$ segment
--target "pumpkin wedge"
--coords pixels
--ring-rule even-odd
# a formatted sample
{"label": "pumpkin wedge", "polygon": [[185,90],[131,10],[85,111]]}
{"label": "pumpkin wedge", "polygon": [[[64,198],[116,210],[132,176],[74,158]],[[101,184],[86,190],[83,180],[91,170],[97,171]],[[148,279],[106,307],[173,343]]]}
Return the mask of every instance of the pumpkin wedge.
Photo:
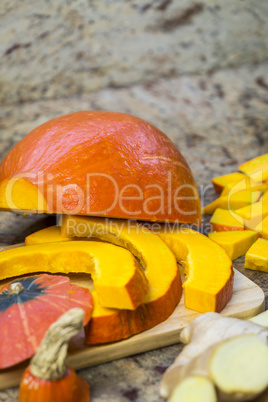
{"label": "pumpkin wedge", "polygon": [[268,241],[262,238],[259,238],[250,248],[247,252],[245,258],[245,263],[244,268],[255,270],[259,271],[268,272]]}
{"label": "pumpkin wedge", "polygon": [[98,242],[77,241],[50,243],[46,244],[15,248],[0,252],[0,280],[16,276],[40,272],[59,273],[86,273],[91,274],[100,304],[109,307],[124,309],[134,309],[143,301],[148,289],[148,282],[144,274],[142,269],[136,261],[132,254],[128,251],[110,244],[103,244]]}
{"label": "pumpkin wedge", "polygon": [[149,283],[149,290],[142,304],[134,311],[109,309],[105,308],[99,304],[95,292],[92,291],[94,306],[92,317],[89,326],[87,337],[87,344],[104,343],[123,339],[152,327],[167,319],[174,310],[181,297],[182,291],[181,281],[174,255],[163,241],[155,234],[145,227],[133,221],[75,216],[64,216],[62,224],[62,235],[82,237],[93,236],[129,249],[138,259],[145,270],[145,273]]}
{"label": "pumpkin wedge", "polygon": [[248,175],[253,175],[254,173],[255,179],[256,182],[257,180],[261,182],[266,181],[268,181],[268,153],[263,155],[262,155],[248,161],[239,166],[239,170]]}
{"label": "pumpkin wedge", "polygon": [[216,177],[211,180],[213,184],[214,188],[217,193],[221,194],[224,189],[227,185],[233,185],[245,179],[246,177],[247,176],[242,173],[236,172],[231,173],[226,175]]}
{"label": "pumpkin wedge", "polygon": [[25,245],[27,246],[40,244],[49,243],[68,241],[70,241],[70,238],[62,236],[60,227],[58,226],[52,226],[45,228],[33,233],[25,238]]}
{"label": "pumpkin wedge", "polygon": [[219,209],[216,209],[212,217],[211,216],[210,224],[213,232],[214,231],[218,232],[225,231],[240,231],[244,230],[244,223],[243,218],[242,218],[235,213],[235,212],[223,209],[217,208]]}
{"label": "pumpkin wedge", "polygon": [[219,245],[205,236],[193,230],[187,228],[179,229],[175,229],[164,227],[159,234],[160,236],[173,252],[183,268],[186,276],[186,280],[183,285],[186,307],[203,313],[208,312],[220,312],[232,296],[233,282],[234,275],[231,260],[224,249]]}
{"label": "pumpkin wedge", "polygon": [[265,193],[261,199],[256,203],[254,203],[243,208],[238,209],[234,211],[235,215],[241,217],[244,219],[244,225],[247,229],[254,230],[255,227],[259,224],[261,224],[262,220],[268,216],[268,202],[265,197],[267,193]]}
{"label": "pumpkin wedge", "polygon": [[214,213],[217,208],[226,209],[236,209],[241,208],[258,201],[262,194],[262,191],[248,190],[240,190],[240,191],[229,193],[226,195],[222,195],[212,202],[203,208],[203,213],[209,215]]}
{"label": "pumpkin wedge", "polygon": [[264,194],[267,190],[267,184],[263,183],[256,183],[252,181],[248,178],[248,180],[242,180],[241,182],[237,183],[234,186],[233,184],[227,185],[226,186],[223,190],[221,194],[221,196],[225,196],[229,194],[231,194],[235,191],[247,190],[254,191],[260,191]]}
{"label": "pumpkin wedge", "polygon": [[229,256],[233,260],[245,254],[251,246],[257,239],[258,234],[254,231],[246,230],[241,231],[228,231],[209,233],[209,238],[215,241],[224,248]]}
{"label": "pumpkin wedge", "polygon": [[261,237],[268,240],[268,215],[264,220],[259,223],[254,229],[255,231],[259,233]]}

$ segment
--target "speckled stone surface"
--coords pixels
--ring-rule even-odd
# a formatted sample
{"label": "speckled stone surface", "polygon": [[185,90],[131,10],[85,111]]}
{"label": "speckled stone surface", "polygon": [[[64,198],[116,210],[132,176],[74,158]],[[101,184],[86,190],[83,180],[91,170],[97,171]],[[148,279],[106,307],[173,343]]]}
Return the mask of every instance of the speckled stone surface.
{"label": "speckled stone surface", "polygon": [[0,103],[4,104],[46,98],[57,98],[100,89],[109,86],[122,86],[140,82],[153,82],[160,77],[195,73],[243,65],[268,59],[268,2],[252,0],[169,0],[99,0],[58,1],[48,0],[36,2],[29,0],[2,0],[0,7]]}
{"label": "speckled stone surface", "polygon": [[[128,88],[102,90],[95,93],[56,100],[42,101],[15,106],[0,107],[0,153],[1,157],[20,139],[29,131],[46,120],[59,115],[83,109],[105,109],[132,113],[150,121],[168,134],[185,156],[192,169],[200,190],[202,201],[206,203],[216,197],[209,180],[214,176],[236,170],[237,166],[245,160],[268,151],[268,63],[261,63],[250,67],[243,67],[212,73],[178,78],[162,79],[152,84],[133,85]],[[144,402],[161,401],[158,392],[161,376],[165,369],[170,365],[181,349],[181,345],[175,345],[79,371],[79,374],[87,379],[91,385],[92,401],[104,402],[109,401],[137,401]],[[25,235],[45,225],[53,224],[53,218],[35,217],[24,219],[13,214],[0,212],[0,244],[10,244],[22,241]],[[260,286],[268,298],[268,274],[243,269],[243,257],[235,261],[234,266]],[[0,401],[17,401],[17,388],[0,393]],[[206,230],[207,218],[202,229]]]}

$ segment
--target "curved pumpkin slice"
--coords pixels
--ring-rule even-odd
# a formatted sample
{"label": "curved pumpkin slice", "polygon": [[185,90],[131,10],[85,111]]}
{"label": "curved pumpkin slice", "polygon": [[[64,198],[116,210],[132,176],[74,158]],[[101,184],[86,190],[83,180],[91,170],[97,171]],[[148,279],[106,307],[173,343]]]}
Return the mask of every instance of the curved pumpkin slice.
{"label": "curved pumpkin slice", "polygon": [[186,280],[184,284],[185,305],[186,307],[203,313],[208,312],[220,312],[232,296],[233,282],[234,275],[231,260],[224,249],[219,245],[205,236],[193,230],[186,228],[179,230],[163,228],[159,234],[164,241],[174,253],[178,261],[183,267],[186,276]]}
{"label": "curved pumpkin slice", "polygon": [[71,216],[63,216],[62,235],[82,237],[91,236],[119,245],[130,250],[139,260],[145,271],[149,284],[149,290],[142,304],[135,311],[115,310],[104,308],[98,303],[95,292],[92,292],[94,303],[92,318],[90,322],[87,337],[87,344],[104,343],[123,339],[140,332],[148,329],[158,324],[168,318],[174,310],[181,297],[182,290],[181,281],[175,258],[173,254],[166,245],[158,236],[143,226],[133,221],[111,219]]}
{"label": "curved pumpkin slice", "polygon": [[99,302],[104,306],[122,309],[135,309],[143,300],[148,288],[148,282],[144,274],[142,269],[136,261],[132,254],[128,251],[110,244],[105,244],[98,242],[78,241],[71,241],[67,243],[51,243],[10,249],[0,252],[0,280],[20,275],[40,272],[61,273],[86,273],[91,274],[98,297]]}
{"label": "curved pumpkin slice", "polygon": [[45,228],[33,233],[25,238],[25,245],[27,246],[40,244],[49,243],[68,241],[70,241],[70,238],[62,236],[60,227],[58,226],[52,226]]}

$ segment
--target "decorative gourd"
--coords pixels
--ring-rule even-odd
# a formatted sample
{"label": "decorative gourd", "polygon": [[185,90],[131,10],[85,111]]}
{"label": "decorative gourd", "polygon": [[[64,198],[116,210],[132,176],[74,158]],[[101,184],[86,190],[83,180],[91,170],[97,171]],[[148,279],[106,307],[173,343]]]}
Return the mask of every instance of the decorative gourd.
{"label": "decorative gourd", "polygon": [[87,340],[88,344],[104,343],[119,340],[153,327],[168,318],[174,310],[181,297],[182,291],[181,279],[178,270],[175,258],[173,254],[166,245],[158,236],[145,227],[137,223],[124,220],[113,220],[101,218],[93,218],[77,216],[63,216],[62,236],[93,236],[131,250],[143,267],[149,284],[149,290],[142,304],[135,311],[109,309],[102,307],[99,302],[95,292],[93,290],[92,294],[94,301],[94,308],[91,321],[87,333]]}
{"label": "decorative gourd", "polygon": [[91,274],[94,282],[94,286],[98,296],[99,302],[106,307],[119,308],[134,309],[143,301],[148,289],[148,282],[142,269],[136,261],[133,255],[128,251],[110,244],[104,244],[99,242],[76,241],[64,242],[52,243],[14,248],[0,252],[0,280],[14,276],[39,272],[60,273],[86,273]]}
{"label": "decorative gourd", "polygon": [[6,368],[19,363],[33,356],[50,325],[60,317],[62,313],[69,310],[74,307],[80,307],[85,311],[84,324],[85,326],[90,319],[93,306],[91,294],[89,290],[71,283],[68,277],[44,274],[35,276],[22,278],[18,278],[14,281],[3,286],[0,291],[0,369]]}
{"label": "decorative gourd", "polygon": [[72,336],[73,336],[81,330],[83,321],[84,311],[77,308],[70,310],[59,318],[48,330],[37,352],[31,361],[29,366],[24,373],[21,381],[18,402],[90,402],[90,396],[89,386],[85,380],[77,376],[73,369],[67,366],[67,353],[68,343]]}
{"label": "decorative gourd", "polygon": [[92,215],[164,221],[165,220],[186,222],[196,224],[201,224],[201,208],[197,189],[189,166],[177,148],[165,134],[144,120],[127,114],[102,111],[81,111],[50,120],[35,129],[12,148],[0,165],[0,208],[5,209],[70,214]]}

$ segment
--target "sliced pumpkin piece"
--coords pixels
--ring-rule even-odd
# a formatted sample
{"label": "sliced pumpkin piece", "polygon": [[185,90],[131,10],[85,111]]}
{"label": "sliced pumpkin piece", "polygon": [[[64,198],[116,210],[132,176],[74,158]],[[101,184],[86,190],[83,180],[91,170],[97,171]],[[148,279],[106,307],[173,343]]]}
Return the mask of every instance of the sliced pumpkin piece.
{"label": "sliced pumpkin piece", "polygon": [[211,180],[214,186],[215,191],[220,194],[221,194],[224,188],[228,185],[233,185],[245,179],[246,176],[243,174],[238,172],[234,172],[229,174],[216,177]]}
{"label": "sliced pumpkin piece", "polygon": [[260,200],[261,201],[252,204],[245,207],[234,210],[233,212],[237,215],[245,219],[246,220],[251,220],[251,219],[260,217],[261,220],[262,218],[268,214],[268,203],[267,206]]}
{"label": "sliced pumpkin piece", "polygon": [[264,193],[261,199],[265,204],[267,202],[268,203],[268,191]]}
{"label": "sliced pumpkin piece", "polygon": [[15,248],[0,252],[0,280],[16,276],[41,272],[58,273],[86,273],[91,274],[98,297],[100,303],[105,306],[123,309],[134,309],[143,301],[148,289],[148,282],[142,269],[136,261],[132,254],[128,251],[110,244],[105,244],[97,242],[78,241],[69,241],[71,242],[51,243]]}
{"label": "sliced pumpkin piece", "polygon": [[210,221],[210,224],[212,228],[212,231],[220,232],[223,231],[240,231],[244,230],[244,225],[243,218],[242,218],[238,216],[233,212],[228,210],[217,208],[219,209],[216,209]]}
{"label": "sliced pumpkin piece", "polygon": [[149,290],[142,304],[135,311],[119,310],[105,308],[99,304],[96,294],[93,290],[92,293],[94,304],[94,308],[87,335],[87,344],[104,343],[123,339],[152,327],[158,324],[168,318],[174,310],[181,297],[182,291],[181,279],[178,270],[176,260],[173,254],[166,244],[154,233],[145,227],[133,221],[75,216],[63,216],[62,227],[62,235],[81,237],[93,236],[128,249],[137,257],[144,269],[149,283]]}
{"label": "sliced pumpkin piece", "polygon": [[0,184],[0,209],[14,211],[22,211],[29,210],[33,213],[42,212],[47,211],[47,203],[41,192],[39,191],[38,187],[34,185],[28,180],[17,177],[12,177],[14,178],[3,180]]}
{"label": "sliced pumpkin piece", "polygon": [[261,182],[268,181],[268,153],[266,154],[262,155],[250,160],[239,166],[239,170],[248,175],[253,175],[254,173],[255,179],[256,182],[257,180]]}
{"label": "sliced pumpkin piece", "polygon": [[40,244],[49,243],[59,242],[70,241],[70,238],[62,236],[60,227],[58,226],[51,226],[46,228],[45,228],[34,233],[33,233],[25,238],[25,245],[27,246]]}
{"label": "sliced pumpkin piece", "polygon": [[174,253],[178,262],[182,265],[187,280],[183,284],[186,307],[203,313],[208,312],[220,312],[228,302],[232,295],[234,273],[233,272],[232,262],[230,258],[222,247],[202,234],[193,230],[185,228],[175,230],[166,227],[161,230],[159,235]]}
{"label": "sliced pumpkin piece", "polygon": [[224,196],[232,193],[233,192],[244,190],[256,191],[260,191],[264,194],[267,190],[267,184],[263,183],[258,183],[252,182],[251,183],[250,178],[246,179],[245,179],[239,182],[234,185],[232,184],[227,185],[223,190],[221,194],[221,196]]}
{"label": "sliced pumpkin piece", "polygon": [[213,214],[217,208],[226,209],[237,209],[248,205],[257,202],[262,194],[261,191],[242,190],[233,193],[229,193],[225,196],[221,196],[203,208],[203,214]]}
{"label": "sliced pumpkin piece", "polygon": [[242,217],[244,220],[244,224],[246,228],[251,230],[255,230],[255,227],[261,224],[262,220],[266,217],[268,216],[268,193],[266,192],[257,203],[254,203],[243,208],[238,209],[234,211],[235,214]]}
{"label": "sliced pumpkin piece", "polygon": [[268,239],[268,215],[262,222],[261,232],[259,233],[261,233],[261,237],[265,239]]}
{"label": "sliced pumpkin piece", "polygon": [[232,260],[233,260],[245,254],[247,251],[256,240],[258,235],[255,231],[245,230],[243,231],[229,231],[209,233],[208,237],[212,240],[216,241],[219,245],[223,247]]}
{"label": "sliced pumpkin piece", "polygon": [[245,259],[245,263],[244,267],[248,269],[266,272],[268,272],[268,241],[264,239],[260,238],[251,246],[251,247],[246,254]]}

